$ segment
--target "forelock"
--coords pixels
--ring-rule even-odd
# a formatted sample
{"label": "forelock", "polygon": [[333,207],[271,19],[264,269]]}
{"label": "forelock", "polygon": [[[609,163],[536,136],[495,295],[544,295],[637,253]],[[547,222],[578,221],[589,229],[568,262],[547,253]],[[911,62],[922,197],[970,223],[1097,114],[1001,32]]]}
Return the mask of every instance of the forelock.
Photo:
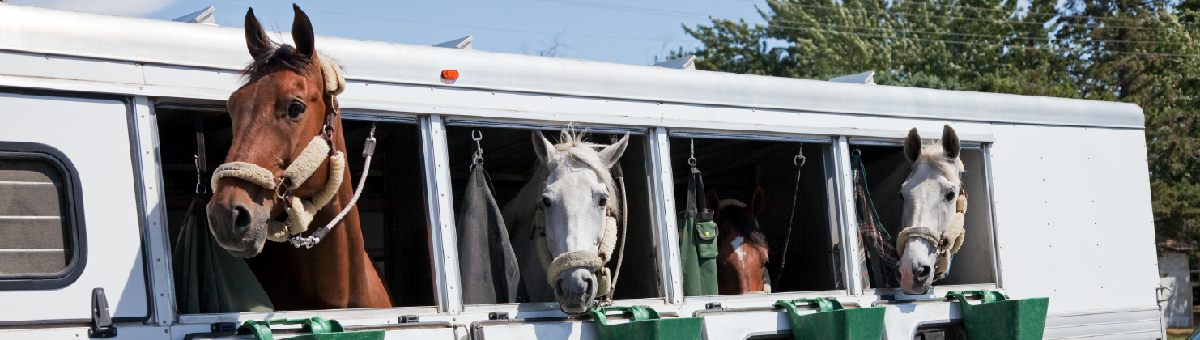
{"label": "forelock", "polygon": [[965,172],[965,168],[960,158],[956,158],[952,159],[946,156],[945,151],[942,145],[941,141],[935,141],[922,147],[920,155],[914,164],[925,163],[941,171],[946,178],[955,182],[960,182],[960,174]]}
{"label": "forelock", "polygon": [[[606,187],[610,197],[615,197],[616,190],[614,181],[608,168],[606,168],[600,158],[599,152],[595,149],[606,147],[606,145],[592,143],[587,141],[587,131],[579,132],[569,126],[560,133],[560,143],[554,146],[556,151],[569,156],[559,158],[558,160],[552,159],[551,162],[565,162],[576,161],[584,164],[591,168]],[[562,164],[549,164],[548,167],[552,169]]]}
{"label": "forelock", "polygon": [[299,53],[298,54],[293,46],[284,44],[275,47],[262,58],[256,59],[246,66],[241,72],[242,76],[246,81],[264,76],[275,67],[281,67],[292,71],[303,76],[309,74],[309,66],[313,64],[313,57]]}

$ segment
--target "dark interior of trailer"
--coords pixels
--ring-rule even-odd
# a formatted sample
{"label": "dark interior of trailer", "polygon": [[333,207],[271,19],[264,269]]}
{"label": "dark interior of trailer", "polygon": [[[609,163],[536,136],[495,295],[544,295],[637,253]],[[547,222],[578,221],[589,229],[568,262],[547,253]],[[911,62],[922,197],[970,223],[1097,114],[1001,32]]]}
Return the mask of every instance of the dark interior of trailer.
{"label": "dark interior of trailer", "polygon": [[[436,305],[424,184],[424,175],[418,124],[378,122],[375,134],[378,141],[366,185],[357,204],[365,243],[369,257],[376,265],[396,307]],[[223,163],[232,141],[231,121],[223,106],[198,106],[194,109],[177,106],[156,108],[170,241],[174,250],[182,221],[192,201],[197,195],[197,141],[203,141],[205,171],[199,176],[204,198],[211,195],[208,183],[214,168]],[[342,120],[347,149],[347,163],[355,189],[362,174],[363,163],[362,148],[373,123],[364,121]]]}
{"label": "dark interior of trailer", "polygon": [[[459,216],[461,209],[460,199],[464,194],[476,150],[476,142],[471,138],[472,130],[483,136],[479,143],[483,151],[483,165],[490,177],[495,191],[494,197],[499,207],[504,207],[533,176],[538,160],[533,148],[531,135],[533,130],[525,128],[462,126],[450,125],[446,130],[452,183],[455,200],[454,216]],[[626,241],[620,273],[614,299],[629,299],[662,297],[657,259],[651,206],[650,178],[647,171],[646,136],[636,133],[632,135],[619,164],[624,173],[628,204],[628,223]],[[610,144],[614,135],[607,133],[590,133],[589,141],[601,144]],[[553,143],[558,143],[560,130],[546,127],[540,132]],[[618,254],[606,265],[615,272]],[[576,127],[580,131],[585,131],[587,127]],[[512,235],[509,237],[523,237],[523,235]]]}
{"label": "dark interior of trailer", "polygon": [[[965,227],[966,232],[964,243],[960,251],[954,256],[949,274],[945,279],[937,281],[933,285],[995,283],[993,247],[990,223],[990,203],[987,191],[982,149],[976,148],[963,148],[961,158],[967,171],[961,176],[968,196],[968,204]],[[882,225],[891,236],[900,233],[903,210],[903,199],[899,193],[902,184],[911,171],[911,164],[903,154],[903,146],[890,146],[853,145],[850,152],[860,152],[865,170],[865,177],[868,189]]]}
{"label": "dark interior of trailer", "polygon": [[[763,187],[766,205],[757,220],[769,247],[769,260],[766,265],[771,278],[779,278],[778,282],[771,282],[771,292],[818,291],[841,289],[837,284],[833,240],[836,235],[829,220],[828,209],[829,199],[823,165],[825,161],[823,152],[830,144],[737,139],[697,138],[683,138],[671,137],[670,142],[675,192],[674,196],[677,214],[685,209],[688,184],[689,158],[694,155],[697,168],[702,174],[706,190],[714,190],[721,199],[732,198],[748,203],[757,187]],[[800,171],[799,187],[796,186],[797,168],[793,161],[801,150],[807,161]],[[794,216],[790,236],[787,231],[794,208]],[[788,242],[786,254],[783,248]]]}

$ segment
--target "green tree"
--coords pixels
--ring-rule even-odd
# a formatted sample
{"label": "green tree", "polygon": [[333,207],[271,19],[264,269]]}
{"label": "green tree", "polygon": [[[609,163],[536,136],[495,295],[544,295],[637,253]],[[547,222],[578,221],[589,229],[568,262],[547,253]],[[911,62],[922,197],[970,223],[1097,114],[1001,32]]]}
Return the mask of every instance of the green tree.
{"label": "green tree", "polygon": [[1156,228],[1160,238],[1200,240],[1200,130],[1197,110],[1200,106],[1200,46],[1195,36],[1200,32],[1200,0],[1185,0],[1174,6],[1165,0],[1074,0],[1059,6],[1056,0],[1033,0],[1024,8],[1017,8],[1018,1],[976,0],[885,1],[881,0],[767,0],[768,9],[758,11],[767,22],[766,26],[714,19],[712,24],[683,29],[703,44],[694,52],[699,69],[799,78],[822,79],[873,70],[878,84],[1117,101],[1138,104],[1145,112],[1146,140]]}

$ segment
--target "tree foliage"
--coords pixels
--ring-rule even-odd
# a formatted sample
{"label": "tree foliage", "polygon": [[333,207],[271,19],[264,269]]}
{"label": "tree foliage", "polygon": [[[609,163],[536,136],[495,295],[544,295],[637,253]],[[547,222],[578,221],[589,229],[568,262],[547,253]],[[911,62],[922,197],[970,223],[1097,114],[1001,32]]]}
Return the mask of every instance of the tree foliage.
{"label": "tree foliage", "polygon": [[684,30],[703,44],[696,51],[675,51],[672,57],[695,53],[697,69],[822,80],[872,70],[878,84],[1116,101],[1138,104],[1144,110],[1148,166],[1156,225],[1160,238],[1200,240],[1200,114],[1200,80],[1193,76],[1200,71],[1200,45],[1195,36],[1200,33],[1200,0],[1171,1],[1159,0],[1076,0],[1060,4],[1055,0],[802,0],[767,0],[767,8],[758,10],[767,23],[751,25],[743,21],[713,19],[711,25],[684,26]]}

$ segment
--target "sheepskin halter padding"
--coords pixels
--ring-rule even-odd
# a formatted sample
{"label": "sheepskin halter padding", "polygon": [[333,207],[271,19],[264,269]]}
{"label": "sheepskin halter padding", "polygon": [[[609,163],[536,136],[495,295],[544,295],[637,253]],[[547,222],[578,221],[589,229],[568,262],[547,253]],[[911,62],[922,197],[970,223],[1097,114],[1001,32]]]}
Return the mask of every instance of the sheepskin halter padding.
{"label": "sheepskin halter padding", "polygon": [[[606,223],[604,232],[597,252],[582,250],[562,254],[552,259],[543,233],[537,233],[538,238],[535,243],[541,264],[545,271],[548,284],[553,287],[557,278],[563,271],[577,267],[589,268],[593,270],[599,284],[596,295],[598,297],[607,295],[610,289],[612,276],[609,269],[605,265],[609,261],[616,246],[618,228],[618,224],[612,200],[611,199],[606,207]],[[545,230],[545,215],[540,203],[535,213],[534,226],[535,230]]]}
{"label": "sheepskin halter padding", "polygon": [[[241,179],[278,193],[281,189],[294,190],[298,188],[317,171],[330,152],[330,147],[322,137],[316,136],[293,162],[285,170],[282,176],[276,180],[271,171],[257,165],[245,162],[234,162],[222,164],[215,170],[211,180],[211,186],[215,192],[220,178],[229,177]],[[285,242],[288,236],[306,231],[315,214],[331,200],[341,185],[346,167],[344,154],[340,151],[329,157],[329,175],[325,184],[320,190],[308,197],[301,197],[277,194],[282,197],[290,199],[285,210],[288,215],[287,224],[272,220],[269,225],[267,239],[277,242]]]}
{"label": "sheepskin halter padding", "polygon": [[[211,180],[212,190],[216,191],[220,179],[226,177],[238,178],[275,192],[278,197],[288,200],[285,212],[288,216],[286,224],[272,219],[268,225],[267,239],[276,242],[286,242],[289,236],[301,233],[307,230],[317,212],[330,202],[342,184],[346,167],[345,155],[341,152],[331,153],[331,146],[321,135],[314,137],[301,153],[286,169],[281,177],[275,178],[272,172],[255,164],[244,162],[233,162],[222,164],[215,170]],[[345,90],[345,81],[340,67],[331,58],[318,54],[317,58],[320,64],[326,93],[334,97]],[[308,197],[300,197],[280,194],[280,190],[286,188],[289,192],[300,187],[316,172],[328,155],[329,175],[325,184],[320,190]]]}

